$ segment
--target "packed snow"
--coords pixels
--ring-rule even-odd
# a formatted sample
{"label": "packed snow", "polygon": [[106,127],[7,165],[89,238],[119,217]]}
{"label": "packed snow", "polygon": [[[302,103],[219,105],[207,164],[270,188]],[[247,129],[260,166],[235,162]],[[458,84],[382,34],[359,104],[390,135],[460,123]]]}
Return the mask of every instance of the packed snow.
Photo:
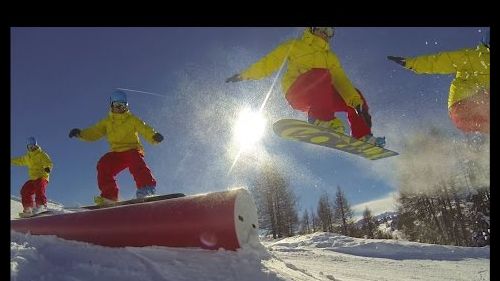
{"label": "packed snow", "polygon": [[[348,237],[332,233],[316,233],[275,240],[262,237],[262,246],[257,248],[244,248],[237,251],[213,251],[193,248],[147,247],[110,248],[82,242],[65,240],[54,236],[38,236],[11,231],[11,281],[34,281],[38,280],[65,281],[90,280],[95,281],[108,281],[114,278],[121,281],[198,280],[335,280],[339,281],[368,280],[490,280],[490,247],[477,248],[427,244],[397,240],[363,239]],[[17,215],[22,209],[18,200],[12,199],[11,204],[11,219],[17,219]],[[59,211],[64,207],[52,202],[49,207]]]}

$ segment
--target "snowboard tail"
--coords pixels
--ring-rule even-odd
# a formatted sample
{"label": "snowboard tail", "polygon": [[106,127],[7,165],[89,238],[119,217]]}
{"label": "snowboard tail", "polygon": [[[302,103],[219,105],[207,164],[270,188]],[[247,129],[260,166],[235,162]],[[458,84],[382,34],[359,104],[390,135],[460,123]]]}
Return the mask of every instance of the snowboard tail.
{"label": "snowboard tail", "polygon": [[294,140],[327,147],[363,157],[370,160],[376,160],[398,155],[398,153],[360,140],[334,131],[327,128],[319,127],[311,124],[304,121],[292,119],[283,119],[274,123],[273,128],[274,132],[279,136],[286,139]]}

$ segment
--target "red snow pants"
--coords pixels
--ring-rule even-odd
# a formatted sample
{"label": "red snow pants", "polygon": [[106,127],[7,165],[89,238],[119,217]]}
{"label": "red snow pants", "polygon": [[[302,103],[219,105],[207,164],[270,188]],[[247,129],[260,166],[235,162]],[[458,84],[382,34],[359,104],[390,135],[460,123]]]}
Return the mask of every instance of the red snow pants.
{"label": "red snow pants", "polygon": [[458,102],[452,105],[449,110],[449,115],[456,127],[464,132],[477,132],[489,134],[490,132],[490,96],[489,91],[484,91],[474,95]]}
{"label": "red snow pants", "polygon": [[48,183],[47,179],[41,178],[34,180],[28,180],[22,187],[20,192],[22,199],[22,204],[24,209],[29,208],[34,208],[33,199],[33,195],[35,195],[35,201],[37,206],[43,205],[47,205],[47,199],[45,193]]}
{"label": "red snow pants", "polygon": [[102,197],[113,200],[118,200],[118,195],[119,189],[116,182],[115,176],[120,172],[126,168],[128,168],[136,183],[137,189],[148,186],[156,187],[156,181],[144,160],[144,155],[142,151],[136,149],[132,149],[121,152],[110,152],[105,154],[97,163],[97,176],[98,184]]}
{"label": "red snow pants", "polygon": [[[356,113],[355,109],[347,105],[335,88],[333,86],[329,71],[325,69],[316,68],[300,75],[291,86],[287,92],[286,98],[291,107],[300,111],[306,112],[313,118],[325,121],[332,120],[335,116],[335,112],[347,112],[347,117],[350,124],[352,137],[359,138],[371,133],[371,126],[366,123],[364,118]],[[363,95],[358,91],[363,101],[363,109],[367,114],[368,106]]]}

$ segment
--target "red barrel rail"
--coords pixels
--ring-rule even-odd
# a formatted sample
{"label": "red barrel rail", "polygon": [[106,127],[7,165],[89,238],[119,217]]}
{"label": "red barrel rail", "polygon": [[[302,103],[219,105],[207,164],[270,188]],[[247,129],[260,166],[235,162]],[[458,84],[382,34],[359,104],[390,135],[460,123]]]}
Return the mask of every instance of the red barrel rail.
{"label": "red barrel rail", "polygon": [[257,233],[258,227],[256,207],[252,197],[246,189],[239,188],[226,191],[202,194],[151,202],[120,206],[109,208],[20,219],[11,221],[11,229],[18,232],[36,235],[55,235],[63,239],[87,242],[98,245],[113,247],[124,247],[128,246],[139,247],[145,246],[196,247],[207,249],[218,249],[235,250],[247,244],[254,243],[259,241]]}

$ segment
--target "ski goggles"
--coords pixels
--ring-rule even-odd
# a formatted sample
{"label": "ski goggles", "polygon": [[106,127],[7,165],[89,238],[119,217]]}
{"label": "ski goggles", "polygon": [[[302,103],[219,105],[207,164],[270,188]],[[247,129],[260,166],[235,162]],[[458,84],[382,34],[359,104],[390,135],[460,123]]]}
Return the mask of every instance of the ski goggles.
{"label": "ski goggles", "polygon": [[27,147],[28,150],[34,150],[37,146],[38,145],[32,144],[28,144]]}
{"label": "ski goggles", "polygon": [[333,37],[335,32],[335,28],[333,27],[311,27],[311,32],[316,33],[320,33],[325,35],[329,38],[331,38]]}
{"label": "ski goggles", "polygon": [[128,107],[128,103],[124,102],[114,101],[116,102],[112,102],[111,107],[119,109],[124,109]]}

